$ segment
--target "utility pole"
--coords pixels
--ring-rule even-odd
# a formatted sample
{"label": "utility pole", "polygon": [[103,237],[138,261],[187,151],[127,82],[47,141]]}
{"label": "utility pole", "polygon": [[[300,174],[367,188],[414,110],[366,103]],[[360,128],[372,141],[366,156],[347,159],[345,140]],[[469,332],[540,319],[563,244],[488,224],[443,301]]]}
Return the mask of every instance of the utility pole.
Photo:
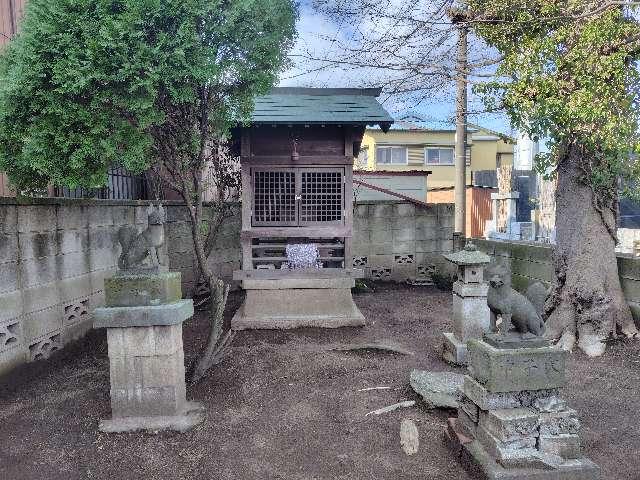
{"label": "utility pole", "polygon": [[466,21],[466,13],[462,10],[451,11],[452,22],[457,26],[458,34],[456,69],[456,133],[455,156],[455,207],[454,240],[454,250],[462,249],[466,236],[466,161],[467,139],[467,122],[468,102],[467,93],[468,61],[468,27]]}

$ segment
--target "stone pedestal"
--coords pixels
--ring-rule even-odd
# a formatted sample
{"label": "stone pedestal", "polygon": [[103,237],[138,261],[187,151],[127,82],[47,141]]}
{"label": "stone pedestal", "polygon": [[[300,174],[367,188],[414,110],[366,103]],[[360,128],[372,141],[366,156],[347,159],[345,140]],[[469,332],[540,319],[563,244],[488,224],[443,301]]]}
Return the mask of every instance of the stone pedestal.
{"label": "stone pedestal", "polygon": [[565,385],[565,363],[567,352],[547,346],[530,348],[498,348],[483,341],[471,340],[468,344],[470,374],[464,378],[457,418],[450,418],[445,431],[445,440],[467,468],[483,479],[590,480],[600,479],[600,468],[582,455],[580,445],[579,433],[580,423],[575,410],[569,408],[560,396],[560,389]]}
{"label": "stone pedestal", "polygon": [[95,310],[94,328],[107,328],[108,349],[110,369],[112,419],[100,421],[99,430],[106,432],[126,432],[140,430],[169,430],[186,431],[203,420],[202,407],[198,404],[186,401],[184,356],[182,338],[182,323],[193,315],[193,300],[181,300],[180,273],[169,272],[156,274],[118,275],[105,280],[106,307]]}
{"label": "stone pedestal", "polygon": [[334,328],[348,326],[362,326],[366,324],[365,319],[353,301],[351,290],[355,280],[348,278],[304,279],[292,279],[243,280],[243,287],[246,292],[245,300],[232,319],[233,330],[252,329],[285,329],[303,327],[313,327]]}
{"label": "stone pedestal", "polygon": [[467,350],[466,343],[471,339],[478,339],[491,328],[489,307],[487,303],[488,285],[484,282],[483,275],[484,265],[488,264],[490,260],[487,255],[476,250],[473,245],[468,244],[465,249],[453,254],[445,255],[445,258],[458,266],[458,279],[453,286],[453,314],[454,332],[443,333],[443,357],[447,362],[458,365],[463,365],[467,363]]}

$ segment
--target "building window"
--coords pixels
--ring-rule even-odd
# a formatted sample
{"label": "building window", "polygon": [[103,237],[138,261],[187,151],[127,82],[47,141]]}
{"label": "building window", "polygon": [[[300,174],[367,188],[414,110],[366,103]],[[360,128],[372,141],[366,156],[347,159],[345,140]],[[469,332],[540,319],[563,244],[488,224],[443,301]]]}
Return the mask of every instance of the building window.
{"label": "building window", "polygon": [[455,157],[453,148],[425,148],[425,163],[428,165],[454,165],[454,159]]}
{"label": "building window", "polygon": [[378,147],[376,150],[376,164],[397,164],[404,165],[408,164],[407,149],[406,147]]}

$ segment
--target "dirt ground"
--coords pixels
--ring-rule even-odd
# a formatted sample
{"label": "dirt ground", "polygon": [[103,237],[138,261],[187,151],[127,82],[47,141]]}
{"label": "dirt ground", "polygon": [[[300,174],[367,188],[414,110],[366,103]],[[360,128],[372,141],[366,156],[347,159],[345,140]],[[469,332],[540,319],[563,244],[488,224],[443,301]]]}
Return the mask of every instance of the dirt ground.
{"label": "dirt ground", "polygon": [[[108,361],[104,333],[98,331],[52,360],[27,366],[8,379],[12,384],[0,386],[0,480],[9,479],[313,479],[448,479],[470,479],[442,443],[441,437],[448,411],[430,411],[421,406],[365,418],[366,412],[404,400],[418,400],[408,385],[410,369],[455,370],[439,359],[441,332],[451,330],[451,294],[428,287],[375,285],[375,293],[358,294],[355,300],[371,324],[367,327],[332,330],[304,329],[289,331],[240,331],[225,362],[198,386],[188,390],[188,398],[205,403],[207,414],[206,422],[187,434],[104,434],[97,431],[98,420],[110,417]],[[583,422],[582,438],[586,454],[603,468],[603,480],[640,480],[640,428],[638,424],[640,373],[640,341],[621,341],[611,344],[605,356],[594,360],[573,353],[568,367],[569,384],[564,393],[571,406],[577,409]],[[326,349],[336,343],[363,342],[391,340],[415,352],[415,356],[331,351]],[[184,325],[185,351],[188,362],[201,347],[207,333],[206,321],[201,315]],[[408,457],[399,446],[399,429],[402,418],[413,419],[420,433],[419,453]],[[227,315],[231,315],[242,299],[239,293],[231,296]],[[394,389],[361,392],[357,389],[388,385]]]}

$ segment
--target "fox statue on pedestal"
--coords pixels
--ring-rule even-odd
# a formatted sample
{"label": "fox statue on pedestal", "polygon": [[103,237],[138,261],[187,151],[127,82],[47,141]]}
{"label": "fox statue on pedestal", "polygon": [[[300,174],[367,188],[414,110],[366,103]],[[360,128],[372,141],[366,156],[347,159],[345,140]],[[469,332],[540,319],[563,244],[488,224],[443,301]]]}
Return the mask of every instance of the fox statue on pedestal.
{"label": "fox statue on pedestal", "polygon": [[[148,227],[139,234],[136,227],[128,225],[121,227],[118,232],[118,240],[122,248],[122,252],[118,261],[118,268],[123,271],[156,269],[162,266],[159,259],[158,250],[164,243],[164,233],[165,211],[161,204],[154,208],[152,203],[147,210],[148,220]],[[147,258],[149,258],[149,266],[144,263]]]}
{"label": "fox statue on pedestal", "polygon": [[494,265],[487,270],[489,281],[489,287],[487,301],[491,314],[492,329],[496,329],[496,319],[499,314],[502,318],[501,332],[507,334],[512,324],[516,331],[521,334],[532,334],[536,336],[543,336],[545,326],[542,316],[542,308],[545,300],[540,301],[540,294],[539,289],[545,289],[542,285],[531,286],[526,296],[511,288],[510,271],[503,265]]}

